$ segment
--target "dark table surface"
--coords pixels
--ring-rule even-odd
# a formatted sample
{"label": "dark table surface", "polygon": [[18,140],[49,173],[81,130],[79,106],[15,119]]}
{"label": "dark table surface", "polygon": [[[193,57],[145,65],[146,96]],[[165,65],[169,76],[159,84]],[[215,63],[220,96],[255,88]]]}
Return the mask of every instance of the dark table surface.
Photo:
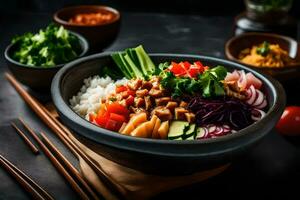
{"label": "dark table surface", "polygon": [[[268,199],[272,197],[287,199],[297,199],[299,187],[296,183],[300,181],[300,152],[299,139],[282,137],[273,130],[267,137],[240,159],[234,161],[227,171],[204,182],[158,195],[155,199],[183,199],[187,197],[191,199],[199,199],[204,196],[239,199],[263,197]],[[3,73],[7,70],[4,60],[3,53],[12,36],[29,31],[37,30],[51,21],[51,14],[30,14],[0,15],[0,49],[1,55],[0,66],[0,154],[4,155],[40,184],[57,199],[76,199],[74,192],[50,163],[43,154],[35,156],[29,151],[24,143],[10,126],[10,121],[14,121],[21,115],[37,130],[44,130],[64,154],[77,166],[76,159],[64,147],[60,142],[43,124],[28,107],[3,77]],[[125,48],[143,44],[148,52],[162,52],[177,53],[200,54],[224,58],[224,45],[227,39],[231,37],[233,25],[233,17],[205,17],[193,15],[179,15],[131,13],[123,13],[121,30],[118,38],[107,50],[121,50]],[[19,185],[8,175],[4,169],[0,168],[0,199],[30,199]],[[300,84],[295,84],[295,80],[284,85],[287,90],[289,104],[300,104],[300,98],[295,91],[299,91]],[[293,90],[289,89],[294,84]]]}

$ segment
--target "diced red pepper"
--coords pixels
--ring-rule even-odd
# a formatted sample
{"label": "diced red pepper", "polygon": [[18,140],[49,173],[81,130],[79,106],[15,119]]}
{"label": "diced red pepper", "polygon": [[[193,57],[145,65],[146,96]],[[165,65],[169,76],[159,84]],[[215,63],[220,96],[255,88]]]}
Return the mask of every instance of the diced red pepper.
{"label": "diced red pepper", "polygon": [[123,123],[110,119],[108,119],[105,125],[105,128],[109,130],[116,131],[118,131],[120,128],[122,124]]}
{"label": "diced red pepper", "polygon": [[114,113],[110,113],[110,119],[118,122],[122,123],[126,121],[126,118],[122,115],[121,115]]}
{"label": "diced red pepper", "polygon": [[129,111],[128,109],[117,102],[113,102],[113,103],[107,105],[107,112],[110,113],[114,113],[127,116],[129,115]]}
{"label": "diced red pepper", "polygon": [[128,90],[128,95],[131,96],[129,95],[134,96],[135,96],[135,91],[133,90]]}
{"label": "diced red pepper", "polygon": [[108,119],[107,116],[104,115],[100,116],[98,115],[95,120],[98,125],[102,127],[105,127],[106,123]]}
{"label": "diced red pepper", "polygon": [[127,87],[125,86],[119,86],[117,87],[116,88],[116,93],[119,93],[127,90]]}
{"label": "diced red pepper", "polygon": [[89,116],[89,120],[90,122],[94,122],[97,116],[96,114],[92,113],[90,113]]}
{"label": "diced red pepper", "polygon": [[130,95],[126,100],[127,101],[125,101],[127,106],[133,105],[134,103],[134,96]]}

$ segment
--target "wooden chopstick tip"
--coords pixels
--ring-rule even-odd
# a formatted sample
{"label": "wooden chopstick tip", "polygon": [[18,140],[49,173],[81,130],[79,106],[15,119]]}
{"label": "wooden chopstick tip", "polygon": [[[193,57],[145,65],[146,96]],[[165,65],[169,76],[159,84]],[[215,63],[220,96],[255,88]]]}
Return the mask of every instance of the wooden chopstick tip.
{"label": "wooden chopstick tip", "polygon": [[11,126],[15,129],[19,136],[22,137],[22,138],[25,142],[27,145],[31,150],[34,154],[39,154],[39,150],[38,149],[31,141],[26,135],[26,134],[17,127],[15,123],[11,122]]}

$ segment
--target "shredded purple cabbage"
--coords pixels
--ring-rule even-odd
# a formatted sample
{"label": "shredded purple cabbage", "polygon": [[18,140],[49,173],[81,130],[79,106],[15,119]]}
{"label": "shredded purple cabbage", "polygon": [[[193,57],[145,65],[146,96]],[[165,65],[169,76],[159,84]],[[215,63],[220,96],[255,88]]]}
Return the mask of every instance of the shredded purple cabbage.
{"label": "shredded purple cabbage", "polygon": [[220,98],[215,99],[209,99],[201,97],[194,97],[189,101],[188,108],[190,110],[196,115],[196,124],[199,126],[203,126],[211,124],[226,124],[233,128],[233,129],[238,130],[242,129],[248,126],[254,122],[251,117],[251,113],[252,109],[251,106],[240,100],[235,98],[225,96]]}

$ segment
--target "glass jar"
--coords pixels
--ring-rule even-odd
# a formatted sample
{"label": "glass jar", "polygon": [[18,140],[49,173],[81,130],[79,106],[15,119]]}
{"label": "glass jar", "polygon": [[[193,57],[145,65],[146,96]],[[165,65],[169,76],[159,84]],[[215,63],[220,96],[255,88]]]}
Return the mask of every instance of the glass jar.
{"label": "glass jar", "polygon": [[277,23],[279,19],[280,20],[286,17],[289,11],[292,6],[293,0],[244,0],[246,7],[247,12],[246,13],[247,17],[252,20],[257,21],[268,23]]}

